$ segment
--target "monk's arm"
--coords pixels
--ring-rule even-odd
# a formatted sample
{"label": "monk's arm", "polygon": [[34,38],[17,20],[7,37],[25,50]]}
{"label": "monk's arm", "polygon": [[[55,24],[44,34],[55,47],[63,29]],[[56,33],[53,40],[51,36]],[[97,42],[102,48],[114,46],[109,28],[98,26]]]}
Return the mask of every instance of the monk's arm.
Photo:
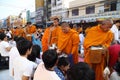
{"label": "monk's arm", "polygon": [[72,49],[71,54],[73,54],[77,52],[78,50],[79,43],[80,39],[79,41],[79,36],[80,35],[77,34],[73,35],[72,39],[73,37]]}
{"label": "monk's arm", "polygon": [[48,37],[48,30],[46,29],[42,38],[42,51],[44,52],[48,46],[47,35]]}
{"label": "monk's arm", "polygon": [[108,36],[108,39],[104,45],[105,47],[109,47],[113,39],[113,34],[111,32]]}

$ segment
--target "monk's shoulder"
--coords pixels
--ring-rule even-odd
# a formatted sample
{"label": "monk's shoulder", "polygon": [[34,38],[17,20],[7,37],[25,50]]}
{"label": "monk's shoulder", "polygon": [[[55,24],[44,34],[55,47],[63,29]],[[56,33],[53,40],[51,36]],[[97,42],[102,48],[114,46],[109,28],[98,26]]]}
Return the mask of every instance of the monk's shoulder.
{"label": "monk's shoulder", "polygon": [[76,31],[72,29],[71,30],[72,37],[79,37],[79,33]]}
{"label": "monk's shoulder", "polygon": [[61,26],[58,26],[57,29],[60,30],[61,28]]}

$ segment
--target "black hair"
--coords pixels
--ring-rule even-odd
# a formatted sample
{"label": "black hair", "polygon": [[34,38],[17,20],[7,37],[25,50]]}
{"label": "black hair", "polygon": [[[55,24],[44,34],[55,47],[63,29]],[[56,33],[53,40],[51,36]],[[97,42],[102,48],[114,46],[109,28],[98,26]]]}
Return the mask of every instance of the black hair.
{"label": "black hair", "polygon": [[48,50],[44,52],[42,56],[43,61],[45,66],[45,68],[49,70],[49,68],[53,68],[51,67],[55,66],[56,62],[57,62],[58,56],[56,50]]}
{"label": "black hair", "polygon": [[23,37],[14,36],[14,40],[16,43],[21,40],[25,40],[25,38]]}
{"label": "black hair", "polygon": [[58,18],[54,18],[55,21],[56,19],[59,23],[59,19]]}
{"label": "black hair", "polygon": [[4,40],[5,37],[7,37],[5,33],[0,33],[0,40]]}
{"label": "black hair", "polygon": [[120,77],[120,62],[117,62],[114,67],[115,70]]}
{"label": "black hair", "polygon": [[31,22],[27,22],[27,25],[31,25],[32,23]]}
{"label": "black hair", "polygon": [[58,67],[65,66],[66,66],[70,64],[68,58],[69,57],[61,57],[57,59],[59,60],[58,61],[57,65]]}
{"label": "black hair", "polygon": [[69,69],[68,68],[67,75],[67,80],[95,80],[95,75],[94,71],[90,68],[88,64],[83,62],[80,62],[74,65]]}
{"label": "black hair", "polygon": [[29,54],[27,58],[31,61],[35,62],[36,60],[36,58],[40,58],[40,46],[38,45],[33,45],[31,54],[30,55]]}
{"label": "black hair", "polygon": [[115,23],[120,23],[120,20],[116,20]]}
{"label": "black hair", "polygon": [[21,40],[17,42],[17,48],[20,54],[21,55],[25,55],[28,49],[30,50],[32,46],[32,42],[25,39],[23,40]]}

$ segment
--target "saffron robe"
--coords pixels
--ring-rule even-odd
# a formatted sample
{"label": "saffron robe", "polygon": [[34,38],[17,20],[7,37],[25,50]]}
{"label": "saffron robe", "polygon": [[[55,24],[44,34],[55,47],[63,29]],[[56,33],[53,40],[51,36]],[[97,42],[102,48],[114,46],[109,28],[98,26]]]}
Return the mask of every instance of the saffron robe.
{"label": "saffron robe", "polygon": [[90,65],[93,69],[95,72],[96,76],[96,80],[103,80],[103,76],[102,78],[103,74],[103,71],[105,67],[105,57],[107,56],[103,55],[102,54],[102,59],[101,63],[95,64],[91,64],[89,58],[89,47],[91,46],[95,46],[100,45],[104,46],[108,48],[110,45],[113,38],[113,35],[111,31],[110,30],[107,32],[103,32],[100,27],[100,25],[93,27],[88,30],[87,33],[86,38],[85,36],[83,47],[84,45],[84,51],[85,57],[84,61]]}
{"label": "saffron robe", "polygon": [[29,27],[28,25],[26,28],[26,38],[31,41],[32,34],[35,32],[36,32],[36,26],[33,25]]}
{"label": "saffron robe", "polygon": [[58,34],[61,28],[59,27],[61,26],[59,26],[55,27],[55,28],[52,32],[51,29],[50,31],[51,27],[46,28],[46,29],[43,35],[42,40],[42,50],[44,53],[47,49],[48,51],[49,46],[53,45],[51,44],[56,44],[57,47],[58,35]]}
{"label": "saffron robe", "polygon": [[72,29],[69,29],[71,30],[67,33],[63,33],[62,30],[59,32],[58,41],[58,50],[59,48],[61,52],[62,51],[64,53],[68,54],[72,54],[73,56],[74,63],[77,63],[78,61],[78,55],[79,41],[79,34],[77,33],[78,32]]}

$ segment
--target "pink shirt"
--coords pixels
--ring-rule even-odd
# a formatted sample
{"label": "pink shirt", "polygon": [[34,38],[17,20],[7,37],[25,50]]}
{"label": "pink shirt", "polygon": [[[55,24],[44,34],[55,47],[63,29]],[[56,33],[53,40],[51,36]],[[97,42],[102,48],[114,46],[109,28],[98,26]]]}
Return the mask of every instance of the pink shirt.
{"label": "pink shirt", "polygon": [[32,80],[61,80],[55,72],[56,71],[50,71],[45,68],[43,63],[41,62],[38,66],[36,70],[34,75],[34,79]]}

